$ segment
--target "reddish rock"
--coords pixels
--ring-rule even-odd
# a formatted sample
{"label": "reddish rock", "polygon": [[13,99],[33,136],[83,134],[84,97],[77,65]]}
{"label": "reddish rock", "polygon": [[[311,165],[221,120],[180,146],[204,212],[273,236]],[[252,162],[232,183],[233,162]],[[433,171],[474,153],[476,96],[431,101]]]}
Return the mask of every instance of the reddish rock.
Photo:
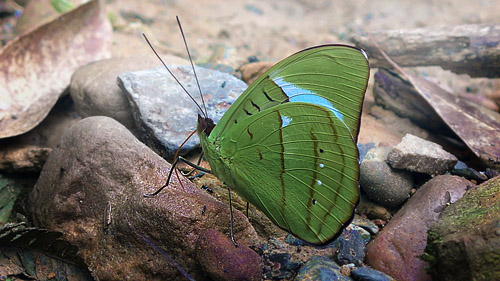
{"label": "reddish rock", "polygon": [[[183,277],[180,272],[159,249],[178,263],[180,267],[197,279],[202,276],[202,270],[195,257],[195,244],[199,234],[209,228],[228,233],[229,227],[229,208],[198,188],[182,177],[182,186],[175,176],[168,187],[153,198],[145,198],[142,194],[151,192],[164,184],[170,167],[168,163],[139,141],[122,125],[113,119],[101,116],[83,119],[67,130],[45,164],[39,179],[30,197],[30,206],[34,223],[38,226],[64,233],[64,239],[79,247],[79,255],[88,265],[90,270],[100,280],[177,280]],[[240,244],[250,244],[256,242],[257,237],[255,231],[241,212],[235,210],[235,235]]]}
{"label": "reddish rock", "polygon": [[243,245],[235,246],[228,236],[212,229],[207,229],[199,235],[196,245],[196,258],[201,265],[204,272],[214,280],[229,281],[241,281],[246,280],[250,281],[255,280],[262,280],[262,261],[260,256],[248,247]]}
{"label": "reddish rock", "polygon": [[372,267],[385,273],[398,280],[407,281],[414,281],[431,280],[431,277],[426,273],[425,268],[428,264],[419,258],[424,252],[426,246],[427,232],[429,228],[437,219],[440,213],[449,202],[453,203],[464,195],[468,187],[475,185],[462,177],[446,175],[441,175],[432,179],[422,186],[417,191],[395,215],[392,219],[368,246],[367,251],[366,263]]}

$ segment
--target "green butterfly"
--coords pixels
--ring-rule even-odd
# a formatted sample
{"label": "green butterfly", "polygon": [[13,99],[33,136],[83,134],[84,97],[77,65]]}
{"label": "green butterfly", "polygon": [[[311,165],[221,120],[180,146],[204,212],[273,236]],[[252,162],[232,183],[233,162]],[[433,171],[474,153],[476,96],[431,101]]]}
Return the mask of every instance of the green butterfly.
{"label": "green butterfly", "polygon": [[214,174],[242,197],[267,215],[276,225],[308,243],[319,245],[331,242],[352,219],[359,197],[359,171],[357,143],[361,110],[369,75],[369,67],[366,54],[360,49],[343,45],[324,45],[303,50],[277,63],[256,80],[233,104],[216,125],[202,110],[204,116],[198,115],[197,132],[205,155]]}

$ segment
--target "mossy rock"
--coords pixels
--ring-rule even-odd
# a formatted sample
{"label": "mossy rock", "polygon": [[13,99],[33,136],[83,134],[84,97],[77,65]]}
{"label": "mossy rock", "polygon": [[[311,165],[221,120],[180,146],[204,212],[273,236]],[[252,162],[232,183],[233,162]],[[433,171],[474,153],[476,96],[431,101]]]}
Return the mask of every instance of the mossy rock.
{"label": "mossy rock", "polygon": [[423,258],[430,264],[429,273],[435,280],[500,280],[500,176],[486,182],[470,190],[460,199],[446,208],[433,226],[429,229],[426,249]]}

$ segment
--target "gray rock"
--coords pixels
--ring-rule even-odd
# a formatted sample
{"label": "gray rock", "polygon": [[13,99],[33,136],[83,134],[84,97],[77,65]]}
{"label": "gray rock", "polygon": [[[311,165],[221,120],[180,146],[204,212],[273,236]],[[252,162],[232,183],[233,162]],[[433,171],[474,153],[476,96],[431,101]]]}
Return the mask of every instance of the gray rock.
{"label": "gray rock", "polygon": [[[94,62],[83,66],[77,69],[73,74],[71,78],[70,89],[70,93],[75,103],[75,107],[79,115],[83,117],[96,116],[107,116],[113,118],[133,132],[135,132],[135,125],[129,103],[123,92],[117,85],[117,76],[122,73],[158,67],[162,64],[153,53],[149,56],[139,56],[120,58],[113,58]],[[189,62],[181,58],[173,56],[162,55],[162,57],[167,63],[189,64]]]}
{"label": "gray rock", "polygon": [[383,272],[398,280],[431,280],[425,269],[429,265],[419,257],[425,252],[424,251],[426,245],[427,231],[432,224],[437,220],[440,213],[445,206],[456,201],[464,195],[469,186],[474,186],[474,184],[464,178],[448,175],[439,175],[430,180],[417,190],[416,192],[403,206],[367,247],[366,258],[366,263],[375,269]]}
{"label": "gray rock", "polygon": [[396,207],[400,205],[408,199],[413,186],[413,182],[411,174],[408,171],[392,169],[386,162],[387,156],[392,148],[386,147],[376,147],[369,150],[360,166],[360,185],[370,199],[386,207]]}
{"label": "gray rock", "polygon": [[322,256],[313,256],[301,267],[297,275],[294,280],[297,281],[329,281],[331,280],[348,281],[352,280],[348,277],[343,275],[340,271],[340,267],[332,260],[326,257]]}
{"label": "gray rock", "polygon": [[437,221],[432,225],[427,234],[427,244],[424,257],[430,264],[430,273],[434,280],[500,280],[500,178],[497,177],[469,190],[463,197],[445,209]]}
{"label": "gray rock", "polygon": [[[198,112],[200,111],[195,104],[164,68],[158,68],[119,75],[119,85],[126,92],[131,104],[136,126],[140,132],[141,140],[163,157],[170,158],[190,133],[196,129]],[[216,123],[235,100],[247,87],[244,82],[228,74],[213,70],[197,67],[197,75],[203,92],[208,114]],[[190,66],[172,66],[168,67],[201,107],[202,105],[195,79]],[[199,140],[197,136],[193,136],[183,147],[182,154],[198,146]]]}
{"label": "gray rock", "polygon": [[351,277],[356,281],[390,281],[394,280],[389,276],[379,271],[372,269],[368,267],[360,267],[356,269],[354,269],[351,273]]}
{"label": "gray rock", "polygon": [[443,174],[447,170],[453,167],[457,163],[458,159],[453,155],[447,152],[439,145],[425,140],[410,134],[407,134],[397,146],[395,146],[389,154],[387,161],[393,168],[402,169],[433,175]]}
{"label": "gray rock", "polygon": [[[229,230],[229,208],[198,188],[183,177],[180,182],[174,176],[169,186],[153,198],[145,198],[142,194],[151,192],[163,185],[170,167],[167,162],[140,142],[123,126],[113,119],[101,116],[83,119],[68,129],[57,146],[50,155],[30,197],[30,209],[35,225],[64,233],[64,239],[79,247],[79,254],[96,277],[102,280],[177,280],[183,276],[155,247],[160,248],[196,279],[202,277],[202,270],[195,257],[195,243],[200,233],[206,229],[214,229],[227,234]],[[235,233],[237,241],[245,246],[254,242],[258,239],[254,230],[241,212],[235,210]],[[151,241],[145,244],[143,236]]]}

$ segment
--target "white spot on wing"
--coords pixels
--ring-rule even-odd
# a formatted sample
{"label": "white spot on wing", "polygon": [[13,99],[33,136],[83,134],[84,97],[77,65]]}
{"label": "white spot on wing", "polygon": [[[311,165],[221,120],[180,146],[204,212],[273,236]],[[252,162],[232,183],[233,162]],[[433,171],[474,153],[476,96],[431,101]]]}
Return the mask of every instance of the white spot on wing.
{"label": "white spot on wing", "polygon": [[283,128],[289,125],[292,120],[292,119],[286,116],[282,115],[281,114],[282,125],[281,127]]}

